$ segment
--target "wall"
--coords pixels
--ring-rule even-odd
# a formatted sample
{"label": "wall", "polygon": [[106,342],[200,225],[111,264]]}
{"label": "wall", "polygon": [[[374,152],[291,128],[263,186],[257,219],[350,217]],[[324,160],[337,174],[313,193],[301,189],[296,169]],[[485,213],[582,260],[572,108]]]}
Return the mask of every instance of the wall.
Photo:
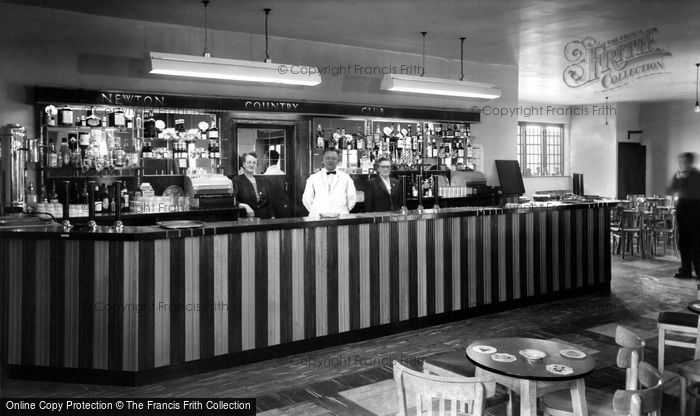
{"label": "wall", "polygon": [[[482,100],[465,100],[391,93],[379,90],[381,74],[365,75],[364,71],[379,71],[394,66],[421,64],[421,56],[396,52],[274,37],[270,38],[270,54],[274,62],[320,66],[344,71],[339,75],[323,74],[323,83],[316,87],[266,86],[204,80],[184,80],[146,74],[145,56],[150,51],[200,55],[203,49],[203,33],[202,29],[86,15],[79,13],[0,3],[4,22],[0,30],[0,60],[5,64],[0,66],[0,123],[19,123],[27,127],[30,135],[35,135],[31,87],[38,85],[93,89],[106,89],[219,96],[273,98],[397,106],[466,109],[474,105],[484,105]],[[485,146],[485,172],[491,184],[497,183],[493,159],[513,159],[515,155],[514,135],[516,120],[488,120],[473,128],[473,132]],[[209,49],[215,57],[246,59],[263,61],[265,48],[264,36],[233,32],[209,31]],[[465,73],[468,80],[495,83],[501,88],[503,96],[488,103],[512,108],[517,103],[518,85],[517,67],[465,62]],[[460,68],[459,62],[435,57],[426,57],[426,75],[458,79]],[[355,65],[368,69],[356,74]]]}
{"label": "wall", "polygon": [[[693,103],[689,101],[675,101],[640,104],[640,127],[644,130],[643,137],[644,142],[647,146],[647,194],[664,195],[671,178],[678,168],[677,157],[681,152],[694,152],[700,156],[700,114],[693,112]],[[700,161],[696,161],[696,167],[700,166]]]}
{"label": "wall", "polygon": [[604,104],[599,105],[573,107],[577,110],[572,116],[570,129],[571,135],[571,172],[584,174],[584,190],[587,195],[599,195],[603,197],[616,197],[617,169],[617,143],[615,138],[617,134],[616,104],[609,104],[607,126],[604,111]]}

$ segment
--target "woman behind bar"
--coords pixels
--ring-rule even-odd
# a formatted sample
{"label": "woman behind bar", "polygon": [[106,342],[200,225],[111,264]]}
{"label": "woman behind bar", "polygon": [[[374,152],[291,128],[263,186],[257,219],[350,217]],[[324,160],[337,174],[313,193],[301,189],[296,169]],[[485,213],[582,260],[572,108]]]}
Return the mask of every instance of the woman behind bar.
{"label": "woman behind bar", "polygon": [[254,176],[257,165],[257,155],[254,151],[242,155],[243,173],[232,178],[234,189],[234,194],[238,198],[239,206],[245,208],[248,216],[254,216],[260,218],[272,218],[273,214],[269,198],[269,191],[266,185],[263,181],[257,181]]}
{"label": "woman behind bar", "polygon": [[365,191],[365,212],[391,211],[400,209],[401,205],[401,188],[397,180],[390,177],[391,169],[391,164],[390,160],[384,157],[379,157],[375,163],[375,167],[378,172],[378,176],[368,181],[367,189]]}

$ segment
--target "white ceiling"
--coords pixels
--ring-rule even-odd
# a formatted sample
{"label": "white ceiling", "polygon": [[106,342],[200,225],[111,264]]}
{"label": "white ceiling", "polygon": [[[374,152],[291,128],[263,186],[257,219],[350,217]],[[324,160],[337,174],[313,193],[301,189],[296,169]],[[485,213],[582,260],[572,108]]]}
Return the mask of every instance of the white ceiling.
{"label": "white ceiling", "polygon": [[[264,33],[264,8],[271,8],[269,35],[420,54],[421,46],[420,31],[428,31],[426,49],[429,55],[459,60],[459,36],[465,36],[465,60],[519,66],[519,100],[540,103],[567,104],[601,103],[609,96],[611,102],[634,101],[695,100],[696,62],[700,62],[700,0],[576,0],[402,0],[211,0],[209,6],[209,28],[259,34]],[[626,34],[653,28],[659,29],[654,35],[655,46],[671,54],[665,57],[662,73],[632,81],[621,87],[604,91],[599,80],[578,88],[568,87],[563,81],[563,72],[571,63],[565,59],[564,48],[569,42],[590,37],[598,41],[607,41]],[[199,0],[123,0],[116,1],[71,0],[0,0],[5,2],[70,10],[84,13],[199,27],[203,26],[203,6]]]}

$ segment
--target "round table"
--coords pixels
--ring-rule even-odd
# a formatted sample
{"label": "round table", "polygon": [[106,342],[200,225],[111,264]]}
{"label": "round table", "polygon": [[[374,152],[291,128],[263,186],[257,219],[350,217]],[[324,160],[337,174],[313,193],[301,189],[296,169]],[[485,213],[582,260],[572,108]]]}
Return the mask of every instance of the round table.
{"label": "round table", "polygon": [[[468,346],[466,352],[467,358],[480,369],[494,377],[498,383],[520,394],[520,415],[536,415],[536,398],[544,394],[570,386],[573,398],[575,414],[586,414],[585,385],[583,378],[595,370],[595,361],[589,354],[580,359],[563,357],[560,352],[564,350],[573,349],[581,351],[581,347],[548,340],[518,337],[496,338],[477,340]],[[483,353],[474,348],[478,346],[489,346],[495,348],[497,353],[506,353],[515,356],[517,360],[510,362],[501,362],[493,360],[492,353]],[[533,360],[527,359],[518,352],[526,349],[540,350],[546,354],[544,358]],[[564,365],[572,369],[572,374],[558,374],[548,371],[546,367],[551,364]]]}

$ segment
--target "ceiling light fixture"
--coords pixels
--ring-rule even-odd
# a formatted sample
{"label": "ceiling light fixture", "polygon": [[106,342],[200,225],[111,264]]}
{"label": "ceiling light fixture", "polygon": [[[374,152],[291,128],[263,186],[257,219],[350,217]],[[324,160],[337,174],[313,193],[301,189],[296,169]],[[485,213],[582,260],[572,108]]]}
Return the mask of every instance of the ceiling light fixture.
{"label": "ceiling light fixture", "polygon": [[698,100],[698,77],[700,73],[700,63],[696,63],[696,101],[695,105],[694,110],[696,113],[700,113],[700,103]]}
{"label": "ceiling light fixture", "polygon": [[[460,80],[453,80],[437,78],[424,77],[425,69],[425,36],[427,32],[421,32],[423,39],[423,65],[420,76],[414,76],[399,74],[388,74],[383,77],[380,87],[383,90],[411,93],[447,96],[469,98],[492,99],[501,97],[501,92],[497,85],[486,83],[463,81],[463,55],[461,59],[461,76]],[[460,38],[463,46],[464,38]]]}
{"label": "ceiling light fixture", "polygon": [[321,76],[317,67],[271,63],[268,52],[268,44],[267,21],[270,9],[265,9],[265,26],[266,58],[264,62],[218,58],[211,58],[207,45],[207,6],[210,0],[203,0],[205,15],[205,43],[203,56],[173,54],[154,52],[149,52],[150,64],[149,73],[154,74],[247,82],[270,83],[290,85],[315,86],[321,83]]}

